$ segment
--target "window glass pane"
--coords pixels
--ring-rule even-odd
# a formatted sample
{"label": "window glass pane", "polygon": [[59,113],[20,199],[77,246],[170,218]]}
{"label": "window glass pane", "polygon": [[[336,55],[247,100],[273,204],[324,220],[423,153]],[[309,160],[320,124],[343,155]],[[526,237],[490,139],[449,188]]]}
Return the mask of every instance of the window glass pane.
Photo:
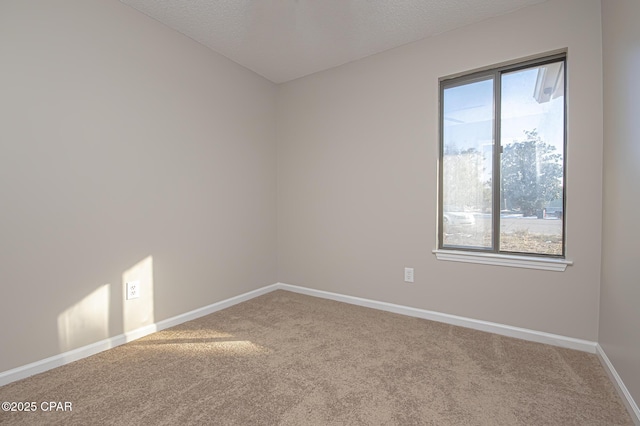
{"label": "window glass pane", "polygon": [[492,173],[493,127],[494,110],[493,101],[493,79],[486,79],[443,89],[443,127],[442,196],[443,246],[458,246],[484,248],[492,248],[492,227],[491,218],[492,202],[491,179]]}
{"label": "window glass pane", "polygon": [[500,125],[502,150],[500,170],[501,181],[500,208],[500,251],[557,255],[563,255],[563,177],[564,141],[564,63],[561,61],[503,74],[501,78],[501,120]]}

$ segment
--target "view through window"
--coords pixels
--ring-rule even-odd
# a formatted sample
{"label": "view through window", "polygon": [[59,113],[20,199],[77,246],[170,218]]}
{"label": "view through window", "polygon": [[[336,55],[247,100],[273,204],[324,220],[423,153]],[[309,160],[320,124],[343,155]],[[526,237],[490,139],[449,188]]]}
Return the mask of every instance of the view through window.
{"label": "view through window", "polygon": [[516,254],[531,254],[564,257],[564,216],[565,108],[565,57],[561,55],[441,81],[441,136],[439,194],[439,248],[471,250]]}

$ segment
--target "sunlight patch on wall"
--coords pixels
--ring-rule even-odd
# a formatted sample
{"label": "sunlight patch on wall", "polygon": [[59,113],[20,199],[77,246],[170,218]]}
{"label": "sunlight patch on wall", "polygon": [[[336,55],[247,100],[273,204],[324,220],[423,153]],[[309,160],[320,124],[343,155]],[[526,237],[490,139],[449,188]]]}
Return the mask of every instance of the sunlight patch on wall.
{"label": "sunlight patch on wall", "polygon": [[[154,323],[154,295],[153,272],[153,260],[152,256],[148,256],[124,272],[122,276],[123,302],[123,317],[124,333],[129,332]],[[127,282],[136,282],[138,286],[139,297],[134,299],[127,300]]]}
{"label": "sunlight patch on wall", "polygon": [[67,351],[105,339],[109,337],[110,284],[105,284],[60,314],[57,321],[58,325],[58,332],[59,346],[61,351]]}

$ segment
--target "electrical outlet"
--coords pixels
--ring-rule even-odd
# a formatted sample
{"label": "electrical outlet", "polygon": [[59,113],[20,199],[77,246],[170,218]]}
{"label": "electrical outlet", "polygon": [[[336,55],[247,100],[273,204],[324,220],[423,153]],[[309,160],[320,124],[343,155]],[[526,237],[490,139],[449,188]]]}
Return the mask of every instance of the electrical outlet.
{"label": "electrical outlet", "polygon": [[408,283],[413,283],[414,281],[414,269],[412,268],[405,267],[404,270],[404,281]]}
{"label": "electrical outlet", "polygon": [[135,299],[140,297],[140,281],[136,280],[136,281],[127,282],[126,285],[126,299],[128,300]]}

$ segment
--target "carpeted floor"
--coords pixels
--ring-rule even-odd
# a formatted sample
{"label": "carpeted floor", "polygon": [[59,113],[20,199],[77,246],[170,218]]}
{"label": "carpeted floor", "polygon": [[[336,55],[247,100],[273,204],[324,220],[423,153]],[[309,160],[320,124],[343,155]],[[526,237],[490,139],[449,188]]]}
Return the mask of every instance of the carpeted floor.
{"label": "carpeted floor", "polygon": [[[0,388],[0,401],[36,402],[37,412],[0,412],[0,423],[15,425],[57,424],[62,425],[189,425],[194,424],[247,425],[632,425],[631,419],[595,355],[530,342],[279,290],[215,313],[64,366]],[[70,403],[72,411],[42,411],[55,401],[53,409],[64,409],[64,402]]]}

